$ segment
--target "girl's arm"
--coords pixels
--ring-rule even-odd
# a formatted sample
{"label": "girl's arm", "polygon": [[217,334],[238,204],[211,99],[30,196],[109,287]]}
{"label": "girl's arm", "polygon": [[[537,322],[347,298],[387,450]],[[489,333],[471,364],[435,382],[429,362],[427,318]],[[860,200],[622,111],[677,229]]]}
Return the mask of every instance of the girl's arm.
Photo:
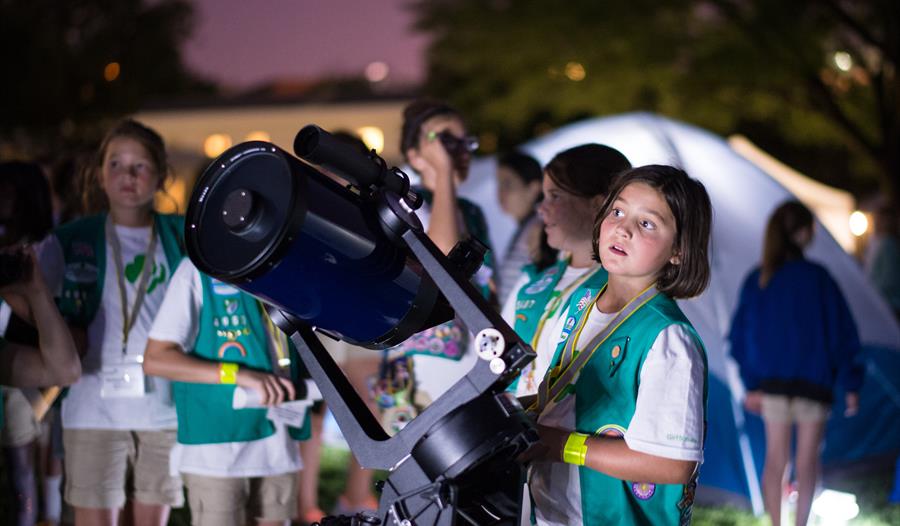
{"label": "girl's arm", "polygon": [[431,215],[427,231],[427,235],[444,254],[448,254],[459,240],[460,234],[457,219],[456,184],[452,157],[441,147],[436,147],[429,156],[421,155],[410,156],[410,166],[419,173],[427,188],[432,186],[433,197]]}
{"label": "girl's arm", "polygon": [[[144,353],[143,369],[146,374],[183,382],[210,384],[221,383],[220,363],[204,360],[184,353],[180,346],[174,342],[157,340],[150,338]],[[262,405],[276,405],[295,398],[295,390],[291,380],[268,373],[239,367],[236,378],[236,385],[260,392]]]}
{"label": "girl's arm", "polygon": [[460,234],[457,216],[457,198],[452,165],[448,157],[447,166],[436,167],[435,186],[433,194],[432,211],[427,233],[429,237],[444,254],[448,254],[460,239]]}
{"label": "girl's arm", "polygon": [[33,250],[29,248],[30,274],[28,279],[0,288],[0,296],[7,300],[15,313],[23,319],[34,325],[37,330],[39,342],[37,348],[8,342],[0,359],[0,383],[19,387],[36,386],[67,385],[74,383],[81,376],[81,365],[72,336],[56,306],[37,265]]}
{"label": "girl's arm", "polygon": [[[618,479],[661,484],[685,484],[689,482],[697,466],[696,462],[666,458],[630,450],[624,439],[616,437],[592,436],[584,442],[587,449],[584,466]],[[548,461],[563,462],[563,451],[570,432],[561,429],[538,425],[537,427],[543,444],[548,448],[544,459]]]}

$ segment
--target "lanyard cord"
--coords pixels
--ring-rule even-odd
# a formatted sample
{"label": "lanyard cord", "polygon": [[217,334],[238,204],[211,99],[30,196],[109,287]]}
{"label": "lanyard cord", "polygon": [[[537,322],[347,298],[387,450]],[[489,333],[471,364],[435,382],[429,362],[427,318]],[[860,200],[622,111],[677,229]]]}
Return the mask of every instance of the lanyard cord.
{"label": "lanyard cord", "polygon": [[558,366],[550,369],[539,386],[537,400],[528,408],[529,412],[541,414],[551,400],[555,399],[562,391],[576,380],[581,370],[589,361],[595,351],[633,314],[658,294],[654,283],[629,301],[625,306],[584,348],[583,352],[576,353],[576,346],[590,313],[605,290],[606,284],[590,304],[580,322],[577,331],[566,343]]}
{"label": "lanyard cord", "polygon": [[106,236],[111,246],[117,275],[117,282],[119,290],[122,313],[122,355],[127,355],[127,345],[130,331],[133,327],[145,297],[147,286],[154,262],[157,241],[155,219],[151,225],[150,237],[139,280],[136,286],[136,292],[130,315],[127,305],[127,297],[121,247],[119,239],[114,227],[112,217],[108,215],[105,230]]}
{"label": "lanyard cord", "polygon": [[287,355],[287,336],[279,329],[275,325],[262,302],[257,301],[258,305],[263,317],[266,321],[267,331],[271,340],[274,353],[274,357],[270,351],[270,359],[274,358],[272,365],[273,373],[279,376],[283,376],[286,369],[290,366],[291,360]]}

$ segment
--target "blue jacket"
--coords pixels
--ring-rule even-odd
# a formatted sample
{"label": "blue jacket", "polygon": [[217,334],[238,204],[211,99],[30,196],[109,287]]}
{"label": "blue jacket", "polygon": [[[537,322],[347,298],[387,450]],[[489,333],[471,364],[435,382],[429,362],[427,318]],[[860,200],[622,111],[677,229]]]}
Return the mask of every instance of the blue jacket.
{"label": "blue jacket", "polygon": [[784,264],[773,276],[765,288],[759,288],[760,268],[753,270],[744,283],[730,333],[731,353],[739,365],[746,389],[790,396],[799,396],[830,403],[834,387],[838,385],[846,391],[858,391],[862,383],[863,371],[857,361],[860,343],[855,323],[840,289],[824,267],[802,259]]}

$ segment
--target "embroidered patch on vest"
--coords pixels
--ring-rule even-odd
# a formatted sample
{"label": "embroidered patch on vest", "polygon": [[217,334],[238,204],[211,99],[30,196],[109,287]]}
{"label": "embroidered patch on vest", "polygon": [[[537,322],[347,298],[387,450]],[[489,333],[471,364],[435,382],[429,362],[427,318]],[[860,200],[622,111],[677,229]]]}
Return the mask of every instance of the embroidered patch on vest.
{"label": "embroidered patch on vest", "polygon": [[602,426],[596,431],[595,435],[605,436],[612,437],[617,437],[619,438],[624,437],[625,429],[621,426],[614,424],[609,424]]}
{"label": "embroidered patch on vest", "polygon": [[97,282],[98,276],[98,270],[97,266],[89,263],[81,262],[74,262],[66,264],[64,273],[65,279],[73,283],[86,284]]}
{"label": "embroidered patch on vest", "polygon": [[551,285],[555,279],[555,275],[558,271],[554,266],[546,271],[546,273],[535,283],[524,289],[524,292],[531,295],[540,293],[547,289],[547,287]]}
{"label": "embroidered patch on vest", "polygon": [[694,501],[697,484],[697,472],[692,477],[689,483],[684,486],[682,497],[677,504],[677,507],[680,511],[680,520],[679,524],[686,526],[691,524],[692,514],[692,508]]}
{"label": "embroidered patch on vest", "polygon": [[566,321],[563,329],[560,334],[559,343],[565,342],[568,338],[572,331],[576,323],[576,319],[575,316],[569,316]]}
{"label": "embroidered patch on vest", "polygon": [[632,492],[635,496],[637,498],[641,500],[649,500],[655,493],[656,485],[651,483],[641,483],[637,482],[632,484]]}
{"label": "embroidered patch on vest", "polygon": [[579,300],[576,305],[577,311],[583,311],[589,304],[591,300],[592,296],[590,291],[586,291],[582,297]]}
{"label": "embroidered patch on vest", "polygon": [[231,285],[215,279],[211,278],[214,293],[218,295],[237,295],[240,291],[236,288]]}
{"label": "embroidered patch on vest", "polygon": [[219,348],[218,353],[218,357],[223,358],[227,351],[234,349],[238,351],[242,357],[246,357],[247,355],[246,349],[244,347],[240,342],[234,341],[229,341],[222,344]]}
{"label": "embroidered patch on vest", "polygon": [[72,249],[72,255],[79,257],[94,258],[95,256],[94,249],[91,244],[79,241],[73,241],[71,251]]}
{"label": "embroidered patch on vest", "polygon": [[613,359],[618,358],[621,352],[621,347],[617,345],[616,344],[611,351],[611,356]]}

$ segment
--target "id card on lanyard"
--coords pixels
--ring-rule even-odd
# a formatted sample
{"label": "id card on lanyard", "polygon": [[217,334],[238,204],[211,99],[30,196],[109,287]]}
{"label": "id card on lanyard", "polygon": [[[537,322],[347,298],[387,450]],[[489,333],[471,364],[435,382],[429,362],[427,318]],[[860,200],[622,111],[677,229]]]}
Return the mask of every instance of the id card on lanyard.
{"label": "id card on lanyard", "polygon": [[127,349],[129,334],[136,321],[146,295],[147,286],[155,257],[157,240],[155,222],[151,225],[150,236],[140,276],[137,282],[133,304],[128,309],[124,269],[121,246],[111,218],[107,217],[105,228],[106,238],[110,245],[115,265],[122,317],[122,333],[121,338],[122,352],[118,363],[104,364],[101,370],[101,398],[136,398],[144,396],[146,387],[142,364],[143,355],[128,356]]}

